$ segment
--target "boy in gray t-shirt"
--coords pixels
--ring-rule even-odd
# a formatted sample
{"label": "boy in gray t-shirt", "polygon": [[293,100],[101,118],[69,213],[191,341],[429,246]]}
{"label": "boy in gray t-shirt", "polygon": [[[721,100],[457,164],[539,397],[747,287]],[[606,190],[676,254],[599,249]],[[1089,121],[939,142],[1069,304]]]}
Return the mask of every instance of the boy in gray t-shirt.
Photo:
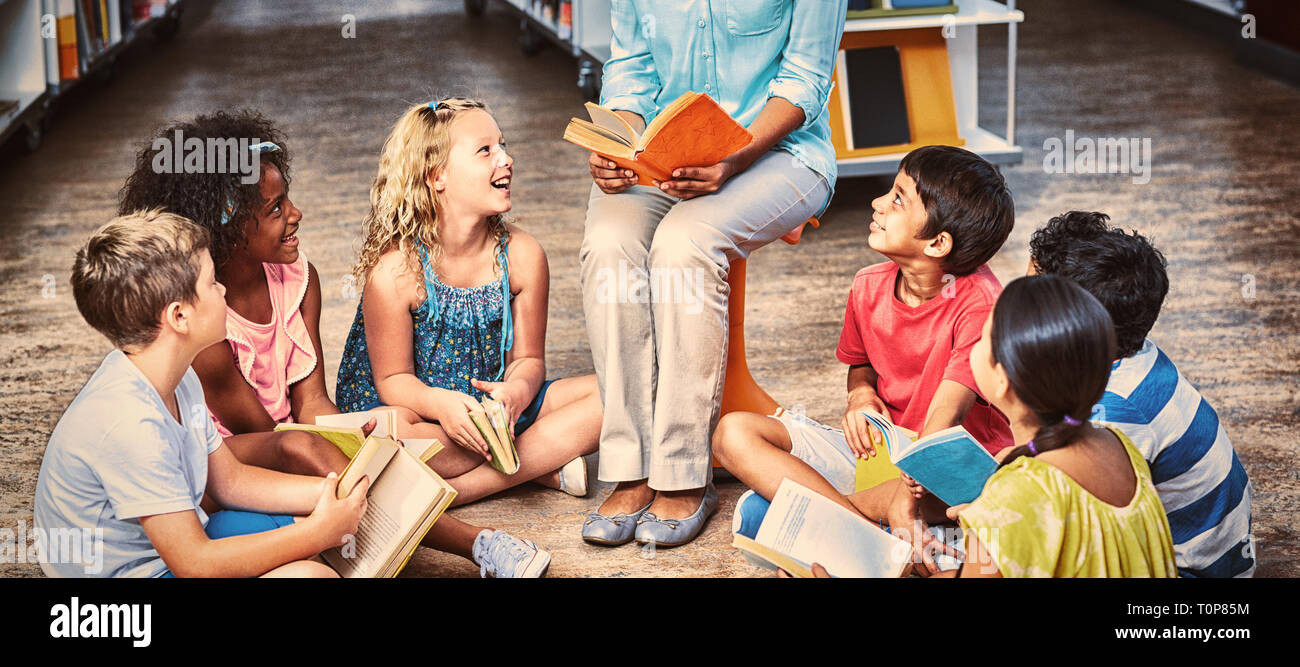
{"label": "boy in gray t-shirt", "polygon": [[[38,478],[34,512],[37,535],[58,535],[44,550],[41,567],[48,576],[338,576],[323,563],[309,559],[354,533],[365,509],[369,480],[363,480],[346,499],[337,499],[337,475],[321,478],[286,474],[241,464],[223,444],[207,414],[202,388],[190,365],[198,352],[226,338],[224,287],[216,280],[207,231],[186,219],[157,210],[124,215],[101,227],[78,253],[71,282],[79,311],[90,325],[108,337],[115,347],[65,412],[51,436]],[[251,510],[207,515],[200,506],[206,490],[220,505]],[[56,547],[81,539],[81,552]]]}
{"label": "boy in gray t-shirt", "polygon": [[188,369],[175,392],[181,423],[174,419],[145,375],[118,349],[108,355],[59,420],[46,449],[36,491],[34,525],[43,532],[51,528],[70,526],[102,530],[102,563],[74,562],[48,549],[42,567],[48,576],[74,577],[92,575],[102,576],[161,577],[168,569],[139,523],[138,517],[189,510],[194,510],[201,525],[206,526],[209,518],[200,506],[208,472],[208,456],[223,444],[207,414],[202,389],[194,372]]}

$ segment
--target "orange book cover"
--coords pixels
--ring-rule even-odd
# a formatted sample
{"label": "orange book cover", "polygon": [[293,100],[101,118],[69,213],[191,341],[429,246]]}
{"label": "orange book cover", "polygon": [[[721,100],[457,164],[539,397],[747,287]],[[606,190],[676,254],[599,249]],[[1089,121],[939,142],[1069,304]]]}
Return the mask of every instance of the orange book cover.
{"label": "orange book cover", "polygon": [[599,154],[638,174],[638,184],[653,186],[653,180],[669,180],[673,169],[686,166],[712,166],[752,142],[752,134],[728,114],[708,95],[688,91],[669,105],[639,134],[612,110],[590,103],[586,105],[592,121],[573,118],[566,129],[563,139]]}
{"label": "orange book cover", "polygon": [[78,78],[79,70],[75,17],[72,13],[57,18],[57,37],[59,45],[59,59],[60,79],[65,80]]}

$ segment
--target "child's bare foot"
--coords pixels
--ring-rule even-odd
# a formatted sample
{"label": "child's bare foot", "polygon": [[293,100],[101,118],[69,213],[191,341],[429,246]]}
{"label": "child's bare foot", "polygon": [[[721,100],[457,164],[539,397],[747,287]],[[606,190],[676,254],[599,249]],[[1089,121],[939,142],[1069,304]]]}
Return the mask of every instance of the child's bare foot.
{"label": "child's bare foot", "polygon": [[638,480],[629,482],[621,482],[599,508],[598,512],[605,516],[616,516],[622,514],[630,514],[641,510],[654,499],[655,493],[648,485],[648,480]]}
{"label": "child's bare foot", "polygon": [[668,519],[683,519],[691,516],[698,511],[706,489],[702,487],[697,489],[670,491],[658,491],[649,510],[657,517]]}

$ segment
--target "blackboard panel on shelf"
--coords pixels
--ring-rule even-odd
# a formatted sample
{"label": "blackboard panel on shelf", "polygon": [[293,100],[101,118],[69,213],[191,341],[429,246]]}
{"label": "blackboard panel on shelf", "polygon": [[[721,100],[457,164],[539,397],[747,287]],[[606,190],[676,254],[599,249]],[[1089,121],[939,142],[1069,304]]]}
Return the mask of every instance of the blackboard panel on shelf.
{"label": "blackboard panel on shelf", "polygon": [[845,51],[845,81],[851,128],[852,149],[911,143],[905,90],[898,46],[884,46]]}

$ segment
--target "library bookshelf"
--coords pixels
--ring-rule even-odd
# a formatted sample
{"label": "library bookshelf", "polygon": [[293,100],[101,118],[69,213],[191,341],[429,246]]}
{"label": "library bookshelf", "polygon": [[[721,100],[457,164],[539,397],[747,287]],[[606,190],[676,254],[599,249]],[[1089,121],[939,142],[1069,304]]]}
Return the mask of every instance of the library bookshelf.
{"label": "library bookshelf", "polygon": [[60,97],[85,81],[113,76],[119,54],[147,35],[162,39],[170,38],[178,28],[183,0],[0,0],[0,146],[15,134],[21,134],[27,151],[37,150],[49,125],[50,112]]}

